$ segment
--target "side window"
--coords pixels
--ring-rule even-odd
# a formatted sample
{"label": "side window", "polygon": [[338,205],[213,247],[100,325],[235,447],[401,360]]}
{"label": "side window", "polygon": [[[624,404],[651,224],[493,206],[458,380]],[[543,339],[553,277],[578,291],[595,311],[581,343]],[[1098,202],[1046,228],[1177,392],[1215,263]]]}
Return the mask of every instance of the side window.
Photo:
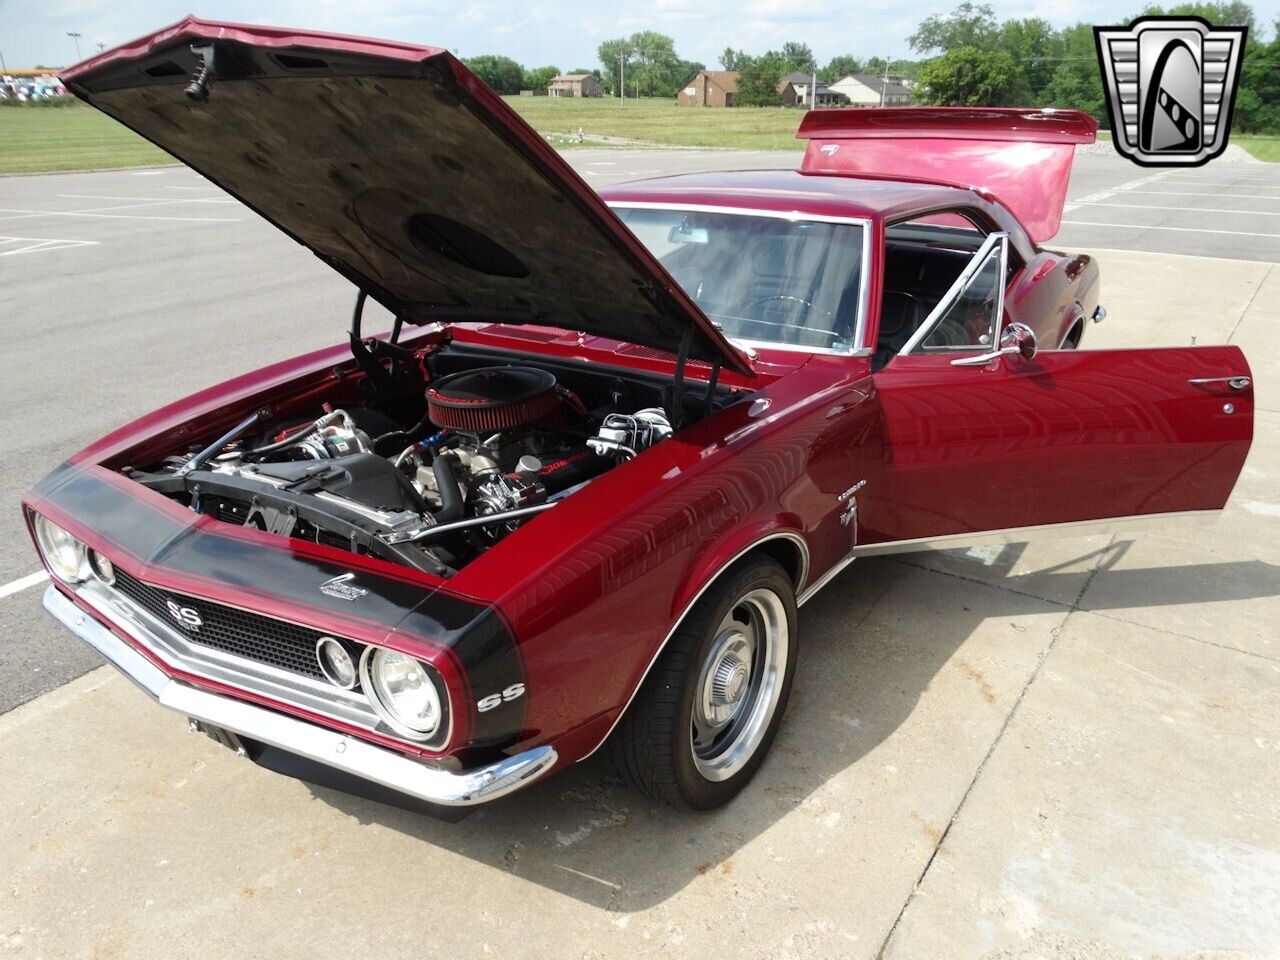
{"label": "side window", "polygon": [[893,358],[922,323],[948,295],[955,283],[987,240],[987,232],[958,210],[938,212],[891,224],[886,229],[884,260],[884,283],[874,363],[877,370]]}
{"label": "side window", "polygon": [[998,338],[1003,309],[1004,282],[1007,259],[1007,234],[997,233],[990,236],[956,279],[952,286],[899,350],[899,354],[989,351]]}

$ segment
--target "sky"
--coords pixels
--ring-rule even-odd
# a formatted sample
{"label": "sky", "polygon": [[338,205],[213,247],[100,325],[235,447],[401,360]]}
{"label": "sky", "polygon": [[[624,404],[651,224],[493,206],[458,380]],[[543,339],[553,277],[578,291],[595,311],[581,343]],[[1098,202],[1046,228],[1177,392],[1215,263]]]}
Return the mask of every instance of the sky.
{"label": "sky", "polygon": [[[596,48],[601,41],[648,28],[673,36],[679,56],[717,68],[719,55],[727,45],[757,53],[791,40],[808,43],[821,62],[844,52],[863,58],[913,56],[905,40],[924,17],[954,8],[954,0],[862,0],[857,4],[787,0],[526,0],[321,0],[209,0],[194,11],[192,0],[0,0],[0,54],[8,68],[68,65],[76,60],[76,43],[67,33],[80,32],[80,53],[87,58],[100,42],[110,48],[173,22],[192,12],[207,19],[262,23],[386,38],[446,47],[464,57],[488,53],[506,54],[526,66],[556,65],[563,70],[596,66]],[[1040,16],[1059,26],[1083,20],[1104,26],[1145,4],[1140,0],[1118,5],[1114,0],[998,0],[992,3],[999,18]],[[1280,0],[1254,2],[1260,24],[1271,24],[1280,14]]]}

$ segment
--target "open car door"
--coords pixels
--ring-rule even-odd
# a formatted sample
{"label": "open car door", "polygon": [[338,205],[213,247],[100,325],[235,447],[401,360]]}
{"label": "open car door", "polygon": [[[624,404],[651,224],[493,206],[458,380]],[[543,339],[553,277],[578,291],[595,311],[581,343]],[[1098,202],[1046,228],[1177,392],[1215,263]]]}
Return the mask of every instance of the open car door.
{"label": "open car door", "polygon": [[961,545],[974,542],[1022,539],[1039,528],[1096,533],[1131,520],[1212,517],[1224,507],[1245,460],[1252,437],[1254,398],[1250,371],[1241,349],[1231,346],[1098,350],[1036,350],[1034,333],[1022,323],[1004,324],[1003,307],[1007,236],[993,233],[945,296],[894,358],[874,374],[883,448],[881,473],[860,492],[858,554]]}

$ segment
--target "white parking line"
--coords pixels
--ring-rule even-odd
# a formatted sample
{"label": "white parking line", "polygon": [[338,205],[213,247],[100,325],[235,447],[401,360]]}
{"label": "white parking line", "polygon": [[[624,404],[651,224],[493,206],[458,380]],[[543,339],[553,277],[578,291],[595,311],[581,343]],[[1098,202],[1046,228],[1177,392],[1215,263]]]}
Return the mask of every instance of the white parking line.
{"label": "white parking line", "polygon": [[[183,203],[217,203],[234,204],[239,202],[231,198],[217,197],[186,198],[188,197],[166,199],[149,197],[98,195],[64,194],[56,194],[60,198],[121,200],[119,201],[139,201],[155,205]],[[115,208],[90,208],[94,209],[117,209]]]}
{"label": "white parking line", "polygon": [[48,575],[43,569],[11,582],[0,587],[0,600],[39,584],[45,581]]}
{"label": "white parking line", "polygon": [[1253,200],[1280,201],[1280,196],[1268,197],[1253,195],[1224,193],[1219,192],[1177,191],[1143,190],[1139,195],[1200,196],[1235,198]]}
{"label": "white parking line", "polygon": [[1280,191],[1280,182],[1271,182],[1265,183],[1249,181],[1236,181],[1230,182],[1206,180],[1197,180],[1181,178],[1170,178],[1164,182],[1174,185],[1201,186],[1215,185],[1228,188],[1246,187],[1253,189],[1273,190]]}
{"label": "white parking line", "polygon": [[0,220],[29,219],[50,216],[81,217],[115,219],[165,221],[202,222],[240,222],[240,218],[213,218],[135,215],[102,213],[79,211],[60,212],[56,211],[42,211],[18,208],[0,208],[0,212],[12,215],[0,216]]}
{"label": "white parking line", "polygon": [[1251,215],[1280,216],[1280,211],[1256,211],[1174,206],[1160,205],[1130,204],[1112,203],[1081,200],[1076,203],[1081,205],[1135,209],[1174,211],[1188,213],[1225,213],[1239,215]]}
{"label": "white parking line", "polygon": [[98,241],[53,239],[0,236],[0,257],[10,256],[90,245],[98,245]]}
{"label": "white parking line", "polygon": [[1179,232],[1187,232],[1256,237],[1280,239],[1280,233],[1267,233],[1183,227],[1144,225],[1062,220],[1061,224],[1090,227],[1113,228],[1136,230],[1155,230]]}

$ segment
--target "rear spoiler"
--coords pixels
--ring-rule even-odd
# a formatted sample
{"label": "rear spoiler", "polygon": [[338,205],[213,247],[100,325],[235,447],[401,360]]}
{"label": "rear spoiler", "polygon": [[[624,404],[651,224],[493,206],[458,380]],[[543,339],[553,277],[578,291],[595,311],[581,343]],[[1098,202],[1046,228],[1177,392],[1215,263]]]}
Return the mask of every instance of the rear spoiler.
{"label": "rear spoiler", "polygon": [[990,193],[1015,215],[1036,243],[1050,239],[1059,230],[1075,146],[1096,141],[1097,122],[1083,111],[1021,108],[857,108],[808,111],[795,136],[809,141],[801,170],[806,173],[856,175],[919,180],[976,188]]}

